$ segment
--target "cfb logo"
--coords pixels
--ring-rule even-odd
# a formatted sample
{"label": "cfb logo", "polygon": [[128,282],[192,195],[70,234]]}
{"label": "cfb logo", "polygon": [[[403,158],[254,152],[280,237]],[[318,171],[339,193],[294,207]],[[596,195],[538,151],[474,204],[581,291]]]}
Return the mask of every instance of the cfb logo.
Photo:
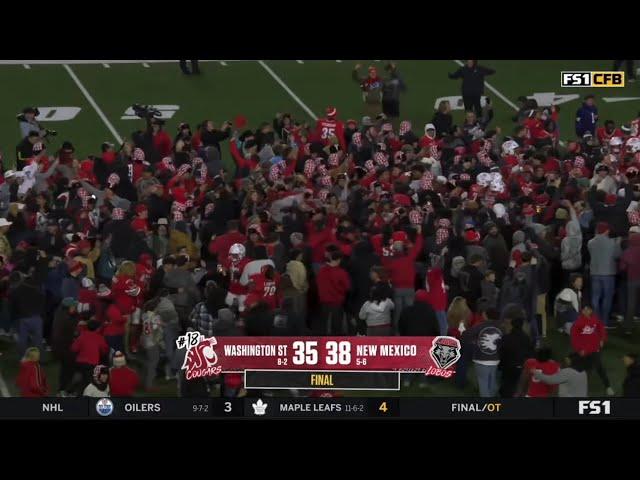
{"label": "cfb logo", "polygon": [[578,404],[579,415],[611,415],[611,400],[580,400]]}
{"label": "cfb logo", "polygon": [[561,87],[625,87],[625,81],[624,72],[561,72]]}

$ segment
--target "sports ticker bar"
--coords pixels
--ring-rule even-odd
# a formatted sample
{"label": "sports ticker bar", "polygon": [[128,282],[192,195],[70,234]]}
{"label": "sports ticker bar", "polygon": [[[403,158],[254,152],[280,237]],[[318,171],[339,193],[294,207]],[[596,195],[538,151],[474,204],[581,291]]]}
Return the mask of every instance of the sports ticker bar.
{"label": "sports ticker bar", "polygon": [[230,399],[216,398],[191,399],[187,398],[52,398],[42,399],[0,398],[0,420],[43,419],[75,420],[90,419],[104,421],[111,419],[143,419],[147,420],[178,419],[205,420],[240,419],[333,419],[392,418],[445,420],[450,419],[628,419],[640,419],[640,399],[609,398],[561,399],[556,398],[546,399],[517,398],[513,399],[446,398],[350,397],[313,398],[301,397],[296,398],[268,396],[260,396]]}

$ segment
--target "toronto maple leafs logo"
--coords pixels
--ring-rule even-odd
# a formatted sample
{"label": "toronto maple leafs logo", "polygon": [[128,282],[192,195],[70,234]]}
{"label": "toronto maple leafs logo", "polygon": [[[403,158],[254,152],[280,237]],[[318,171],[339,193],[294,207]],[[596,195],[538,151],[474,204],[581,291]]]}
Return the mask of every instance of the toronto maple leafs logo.
{"label": "toronto maple leafs logo", "polygon": [[446,369],[454,365],[461,358],[461,348],[459,340],[453,337],[445,336],[436,336],[433,340],[431,349],[429,351],[431,358],[440,369]]}

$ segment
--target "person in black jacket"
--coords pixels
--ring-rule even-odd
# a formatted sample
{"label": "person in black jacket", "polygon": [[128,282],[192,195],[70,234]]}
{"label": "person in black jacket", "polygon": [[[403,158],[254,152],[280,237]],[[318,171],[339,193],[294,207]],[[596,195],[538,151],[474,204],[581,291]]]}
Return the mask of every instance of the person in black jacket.
{"label": "person in black jacket", "polygon": [[[351,282],[353,286],[348,304],[350,313],[356,317],[363,304],[368,300],[373,284],[373,280],[371,271],[374,266],[380,265],[380,258],[373,252],[373,248],[368,240],[363,240],[355,244],[355,245],[347,266],[347,270],[351,278]],[[390,296],[386,298],[394,298]]]}
{"label": "person in black jacket", "polygon": [[502,378],[500,390],[500,396],[504,398],[510,398],[514,396],[516,392],[524,363],[533,353],[533,344],[530,337],[523,331],[524,317],[520,315],[513,315],[513,318],[504,317],[504,326],[506,333],[502,339],[501,358],[499,367],[502,372]]}
{"label": "person in black jacket", "polygon": [[10,285],[9,296],[10,312],[11,318],[15,319],[19,327],[18,354],[23,355],[27,348],[33,346],[38,348],[42,348],[43,342],[43,314],[45,306],[45,297],[41,290],[42,280],[39,275],[34,274],[30,275],[24,275],[20,272],[14,271],[10,276]]}
{"label": "person in black jacket", "polygon": [[465,111],[474,111],[480,117],[482,114],[482,108],[480,104],[480,99],[484,92],[484,80],[485,76],[494,74],[495,70],[478,65],[476,60],[467,60],[465,65],[461,67],[456,71],[448,75],[450,79],[455,79],[462,78],[462,94]]}
{"label": "person in black jacket", "polygon": [[428,302],[428,293],[424,290],[417,290],[413,304],[404,308],[400,315],[399,322],[399,332],[401,336],[440,336],[440,327],[434,310]]}
{"label": "person in black jacket", "polygon": [[481,270],[484,263],[482,256],[478,254],[473,254],[469,259],[469,263],[463,267],[460,273],[462,274],[461,280],[462,292],[462,296],[466,299],[468,304],[472,311],[476,312],[476,303],[482,294],[481,284],[484,276]]}
{"label": "person in black jacket", "polygon": [[212,120],[206,120],[202,122],[200,129],[200,138],[203,148],[211,147],[216,148],[219,157],[221,154],[220,142],[229,139],[232,123],[228,121],[224,122],[221,129],[216,129]]}
{"label": "person in black jacket", "polygon": [[629,228],[628,218],[626,211],[634,197],[632,188],[625,174],[620,176],[625,193],[624,197],[617,196],[615,200],[615,204],[611,205],[606,203],[606,195],[605,191],[597,189],[596,185],[592,186],[587,195],[588,201],[592,209],[594,218],[594,223],[605,222],[611,226],[611,236],[626,236]]}
{"label": "person in black jacket", "polygon": [[452,133],[453,125],[453,117],[451,113],[450,101],[444,100],[439,103],[437,111],[435,112],[431,122],[436,127],[437,136],[441,138]]}
{"label": "person in black jacket", "polygon": [[628,369],[623,384],[623,397],[630,398],[640,398],[640,366],[637,354],[633,353],[627,353],[623,358],[624,365]]}
{"label": "person in black jacket", "polygon": [[384,69],[389,72],[389,77],[383,80],[382,97],[382,107],[384,115],[393,123],[395,129],[398,127],[398,120],[400,116],[400,93],[405,92],[407,88],[402,78],[399,74],[395,63],[389,63]]}
{"label": "person in black jacket", "polygon": [[71,350],[71,346],[74,340],[75,333],[78,322],[78,317],[76,308],[77,304],[77,300],[69,298],[65,298],[55,311],[52,328],[51,345],[54,358],[60,363],[59,384],[59,392],[66,392],[68,387],[70,386],[75,366],[75,355]]}

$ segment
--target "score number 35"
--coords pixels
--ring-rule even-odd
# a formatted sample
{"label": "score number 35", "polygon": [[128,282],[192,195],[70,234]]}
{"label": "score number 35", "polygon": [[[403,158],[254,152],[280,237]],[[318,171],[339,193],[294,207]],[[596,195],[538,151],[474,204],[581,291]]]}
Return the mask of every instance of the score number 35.
{"label": "score number 35", "polygon": [[[294,351],[292,360],[294,365],[316,365],[318,361],[317,341],[295,341],[292,346]],[[351,362],[351,344],[347,341],[335,342],[337,341],[328,341],[326,344],[327,354],[325,361],[327,365],[349,365]]]}

